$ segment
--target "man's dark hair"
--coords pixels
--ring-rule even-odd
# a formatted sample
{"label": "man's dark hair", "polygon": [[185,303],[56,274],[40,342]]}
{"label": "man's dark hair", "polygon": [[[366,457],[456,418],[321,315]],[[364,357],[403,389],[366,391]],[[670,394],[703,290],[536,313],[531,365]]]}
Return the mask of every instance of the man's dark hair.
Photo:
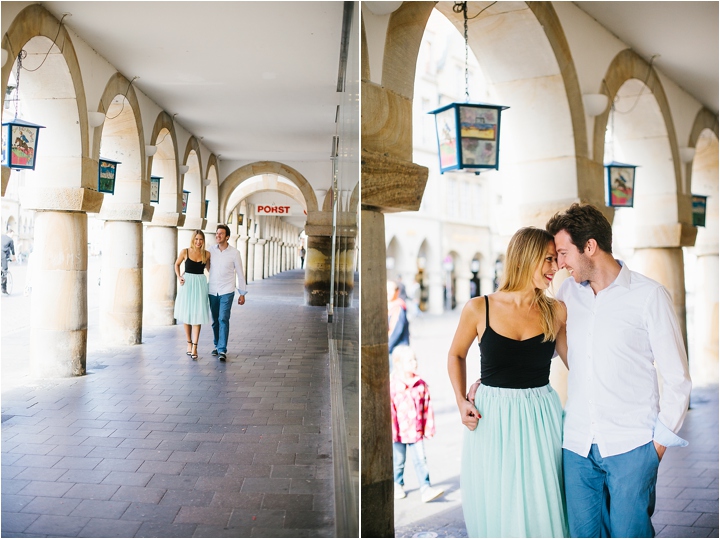
{"label": "man's dark hair", "polygon": [[226,233],[226,235],[229,239],[230,235],[230,229],[227,225],[223,224],[218,224],[216,230],[223,229]]}
{"label": "man's dark hair", "polygon": [[563,229],[569,234],[573,244],[582,252],[590,239],[595,239],[599,248],[607,253],[612,254],[612,228],[609,222],[599,210],[590,204],[573,203],[567,210],[555,214],[546,224],[546,230],[554,236]]}

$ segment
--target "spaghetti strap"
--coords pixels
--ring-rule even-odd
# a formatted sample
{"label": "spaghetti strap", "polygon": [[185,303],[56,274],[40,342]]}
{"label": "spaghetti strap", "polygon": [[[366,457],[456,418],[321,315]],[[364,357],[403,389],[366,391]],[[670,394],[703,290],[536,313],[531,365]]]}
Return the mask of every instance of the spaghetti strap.
{"label": "spaghetti strap", "polygon": [[485,298],[486,308],[486,327],[490,328],[489,323],[489,299],[487,295],[485,295],[484,298]]}

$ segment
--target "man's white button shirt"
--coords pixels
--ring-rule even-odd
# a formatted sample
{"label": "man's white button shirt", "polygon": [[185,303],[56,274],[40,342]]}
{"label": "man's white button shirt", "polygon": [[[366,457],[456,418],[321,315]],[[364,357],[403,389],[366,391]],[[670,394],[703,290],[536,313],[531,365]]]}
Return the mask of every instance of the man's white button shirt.
{"label": "man's white button shirt", "polygon": [[[681,426],[688,408],[691,386],[684,343],[669,293],[662,285],[638,273],[631,271],[619,260],[622,267],[615,281],[596,295],[588,282],[577,283],[570,277],[558,289],[557,298],[567,305],[568,366],[568,398],[565,409],[563,447],[582,456],[587,456],[593,443],[597,444],[601,455],[605,457],[622,454],[654,440],[665,446],[680,446],[688,444],[676,435]],[[658,389],[658,373],[663,381],[662,398]]]}
{"label": "man's white button shirt", "polygon": [[243,265],[241,255],[239,251],[230,245],[224,250],[220,250],[219,246],[216,244],[210,247],[211,257],[210,273],[209,277],[208,288],[210,295],[223,295],[232,293],[237,289],[239,295],[247,295],[247,287],[243,269]]}

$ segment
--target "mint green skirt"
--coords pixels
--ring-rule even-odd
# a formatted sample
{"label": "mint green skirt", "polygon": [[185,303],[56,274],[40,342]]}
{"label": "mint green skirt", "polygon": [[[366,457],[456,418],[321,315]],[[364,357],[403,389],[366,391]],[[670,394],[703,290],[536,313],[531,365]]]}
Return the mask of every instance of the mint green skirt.
{"label": "mint green skirt", "polygon": [[203,325],[211,322],[211,314],[208,295],[208,285],[207,280],[204,274],[196,274],[184,273],[185,284],[181,286],[178,282],[178,289],[174,311],[174,316],[178,324]]}
{"label": "mint green skirt", "polygon": [[476,395],[475,404],[482,417],[475,431],[466,431],[462,456],[461,481],[463,511],[469,537],[568,537],[568,530],[562,473],[562,407],[558,396],[549,384],[541,388],[519,389],[496,388],[481,385]]}

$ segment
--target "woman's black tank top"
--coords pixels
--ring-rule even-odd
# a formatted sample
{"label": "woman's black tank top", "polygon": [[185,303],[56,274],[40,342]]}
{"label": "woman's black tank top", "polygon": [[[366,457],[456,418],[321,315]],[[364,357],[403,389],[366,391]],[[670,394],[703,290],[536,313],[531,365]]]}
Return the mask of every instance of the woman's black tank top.
{"label": "woman's black tank top", "polygon": [[185,272],[192,274],[203,274],[205,265],[202,261],[198,262],[191,260],[188,255],[185,262]]}
{"label": "woman's black tank top", "polygon": [[489,321],[489,302],[488,297],[484,295],[486,304],[486,327],[479,344],[481,355],[481,372],[482,384],[487,386],[516,389],[540,387],[549,384],[549,374],[551,361],[555,348],[555,341],[542,342],[544,337],[542,333],[534,337],[520,341],[503,336],[495,332],[491,327]]}

